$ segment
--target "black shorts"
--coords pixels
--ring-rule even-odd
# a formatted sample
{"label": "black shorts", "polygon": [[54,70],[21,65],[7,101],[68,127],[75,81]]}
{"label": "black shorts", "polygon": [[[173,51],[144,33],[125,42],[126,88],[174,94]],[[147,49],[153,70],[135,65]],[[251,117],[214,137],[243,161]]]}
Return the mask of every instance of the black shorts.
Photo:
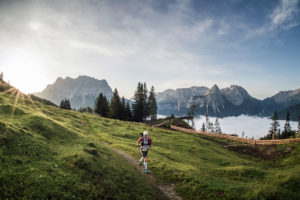
{"label": "black shorts", "polygon": [[144,151],[141,151],[143,157],[147,157],[148,151],[148,150]]}

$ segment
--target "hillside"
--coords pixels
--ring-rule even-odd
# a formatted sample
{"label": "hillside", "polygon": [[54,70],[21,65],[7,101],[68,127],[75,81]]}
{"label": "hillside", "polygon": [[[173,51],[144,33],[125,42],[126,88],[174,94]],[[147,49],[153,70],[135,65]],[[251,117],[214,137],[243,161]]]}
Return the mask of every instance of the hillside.
{"label": "hillside", "polygon": [[47,106],[39,102],[33,101],[14,90],[10,91],[5,94],[0,91],[0,189],[0,199],[153,199],[164,199],[164,196],[144,177],[136,173],[135,169],[127,164],[126,160],[121,157],[107,147],[103,145],[102,140],[93,132],[88,120],[99,121],[102,119],[90,114],[90,116],[72,111],[67,111],[51,106]]}
{"label": "hillside", "polygon": [[298,121],[300,116],[300,104],[296,104],[296,105],[291,106],[283,110],[278,113],[279,117],[279,119],[286,120],[286,115],[288,111],[290,114],[290,120],[294,121]]}
{"label": "hillside", "polygon": [[206,137],[187,134],[175,131],[152,128],[140,123],[125,122],[103,118],[93,114],[83,114],[78,112],[63,110],[34,101],[14,90],[0,93],[0,199],[7,199],[164,199],[164,197],[153,183],[146,176],[142,176],[122,157],[110,148],[112,147],[126,153],[137,160],[140,156],[136,148],[136,141],[141,131],[148,130],[153,141],[153,147],[149,153],[149,165],[151,173],[165,183],[174,184],[178,193],[185,199],[299,199],[300,173],[300,144],[281,145],[273,147],[274,152],[284,152],[268,159],[261,157],[238,153],[225,146],[241,145],[237,143],[229,143],[223,140],[214,140]]}

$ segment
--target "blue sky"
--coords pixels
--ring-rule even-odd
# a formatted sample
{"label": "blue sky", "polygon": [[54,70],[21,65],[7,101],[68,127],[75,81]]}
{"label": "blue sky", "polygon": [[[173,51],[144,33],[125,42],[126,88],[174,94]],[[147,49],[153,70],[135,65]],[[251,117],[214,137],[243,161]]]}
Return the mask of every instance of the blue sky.
{"label": "blue sky", "polygon": [[25,92],[37,92],[45,88],[47,84],[53,83],[57,77],[87,75],[100,79],[106,79],[113,88],[117,87],[122,95],[128,98],[132,96],[138,81],[146,81],[149,85],[154,85],[158,92],[170,88],[174,89],[178,88],[196,86],[205,86],[210,87],[216,84],[221,88],[233,85],[239,85],[247,89],[252,96],[261,99],[272,95],[281,90],[295,89],[300,87],[300,0],[221,0],[217,1],[185,0],[167,0],[163,1],[153,0],[122,0],[98,1],[62,0],[42,1],[33,0],[23,1],[19,0],[5,1],[1,0],[0,5],[0,71],[4,71],[5,78]]}

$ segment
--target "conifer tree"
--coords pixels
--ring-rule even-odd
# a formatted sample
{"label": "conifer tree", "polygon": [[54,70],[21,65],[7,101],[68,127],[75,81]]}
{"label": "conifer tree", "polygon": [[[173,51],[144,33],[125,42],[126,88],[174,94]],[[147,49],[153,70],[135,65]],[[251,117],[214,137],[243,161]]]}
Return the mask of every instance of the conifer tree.
{"label": "conifer tree", "polygon": [[148,99],[148,91],[146,83],[144,81],[143,88],[143,98],[144,110],[144,114],[143,119],[144,117],[145,121],[150,114],[150,111]]}
{"label": "conifer tree", "polygon": [[125,120],[128,121],[132,121],[132,114],[131,109],[128,101],[126,104],[125,113],[126,111],[126,116]]}
{"label": "conifer tree", "polygon": [[107,117],[109,112],[109,104],[107,99],[106,96],[104,96],[101,92],[95,102],[95,110],[94,108],[95,113],[96,113],[102,116],[103,117]]}
{"label": "conifer tree", "polygon": [[277,133],[277,135],[279,134],[280,136],[280,125],[278,121],[278,114],[276,110],[273,115],[272,120],[271,127],[269,131],[271,138],[274,139]]}
{"label": "conifer tree", "polygon": [[222,133],[220,125],[218,118],[216,118],[215,125],[215,133],[220,134]]}
{"label": "conifer tree", "polygon": [[121,102],[121,120],[125,120],[124,121],[126,120],[126,108],[125,99],[123,95]]}
{"label": "conifer tree", "polygon": [[280,138],[285,139],[283,138],[288,138],[293,135],[292,134],[290,123],[290,115],[288,111],[286,117],[286,122],[284,126],[284,129],[282,133],[279,137]]}
{"label": "conifer tree", "polygon": [[139,122],[146,120],[148,112],[147,97],[147,89],[145,89],[146,85],[146,83],[143,84],[139,82],[136,90],[134,94],[133,101],[134,99],[133,105],[132,103],[133,115],[134,121],[138,121]]}
{"label": "conifer tree", "polygon": [[109,116],[114,119],[122,119],[122,106],[121,101],[119,96],[118,91],[116,88],[113,93],[113,95],[110,102],[110,111]]}
{"label": "conifer tree", "polygon": [[203,123],[202,126],[201,131],[205,132],[206,131],[205,128],[205,123]]}
{"label": "conifer tree", "polygon": [[60,104],[60,108],[64,109],[71,110],[71,108],[70,101],[67,99],[63,99],[65,100],[62,100]]}
{"label": "conifer tree", "polygon": [[149,112],[150,120],[153,121],[157,120],[157,106],[156,99],[155,95],[156,96],[154,88],[154,86],[152,86],[151,89],[148,100],[148,104]]}

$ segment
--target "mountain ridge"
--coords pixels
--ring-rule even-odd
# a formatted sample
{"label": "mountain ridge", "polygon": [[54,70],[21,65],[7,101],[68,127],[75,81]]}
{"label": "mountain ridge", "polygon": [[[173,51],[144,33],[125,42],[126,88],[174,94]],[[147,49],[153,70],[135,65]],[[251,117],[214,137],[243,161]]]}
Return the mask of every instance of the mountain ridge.
{"label": "mountain ridge", "polygon": [[[157,94],[158,100],[159,114],[168,115],[172,114],[181,115],[186,115],[192,104],[196,104],[196,114],[205,114],[218,117],[237,116],[242,114],[264,116],[271,116],[275,110],[279,111],[296,104],[300,102],[300,89],[285,91],[281,91],[270,97],[260,100],[253,97],[242,86],[234,85],[220,89],[215,83],[209,90],[207,87],[201,86],[202,88],[206,88],[205,92],[196,94],[188,91],[195,87],[187,88],[182,88],[175,90],[166,90]],[[175,98],[179,96],[177,93],[181,90],[185,90],[190,95],[186,96],[189,100],[182,98]]]}
{"label": "mountain ridge", "polygon": [[96,98],[98,97],[99,93],[103,93],[109,100],[112,95],[112,90],[108,83],[105,79],[99,80],[95,78],[87,76],[79,76],[76,78],[72,78],[68,77],[64,78],[58,77],[54,83],[48,85],[43,91],[38,93],[33,94],[41,98],[47,99],[53,102],[58,105],[60,104],[61,100],[65,99],[69,99],[71,103],[72,108],[77,108],[84,107],[88,106],[93,107]]}

